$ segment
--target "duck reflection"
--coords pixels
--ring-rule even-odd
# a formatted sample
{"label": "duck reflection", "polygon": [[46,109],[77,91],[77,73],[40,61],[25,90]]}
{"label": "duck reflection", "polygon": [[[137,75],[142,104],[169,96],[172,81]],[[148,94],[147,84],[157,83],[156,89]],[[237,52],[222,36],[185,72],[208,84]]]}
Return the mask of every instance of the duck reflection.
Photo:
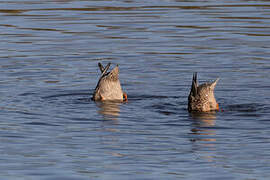
{"label": "duck reflection", "polygon": [[216,130],[213,128],[216,124],[216,112],[210,112],[206,113],[191,113],[190,115],[192,120],[191,131],[192,137],[189,141],[193,142],[192,147],[193,151],[200,157],[210,162],[214,161],[214,157],[215,157],[213,154],[216,149],[216,143],[215,145],[216,140],[215,135],[216,137]]}
{"label": "duck reflection", "polygon": [[[192,113],[190,114],[193,122],[192,124],[191,133],[195,135],[199,135],[192,141],[198,141],[196,140],[203,141],[216,141],[216,139],[215,138],[211,138],[209,137],[213,137],[217,134],[216,133],[214,129],[211,129],[211,127],[214,127],[216,123],[216,112],[210,112],[206,113]],[[206,138],[202,136],[205,135],[206,137]],[[208,137],[210,138],[207,138]]]}
{"label": "duck reflection", "polygon": [[121,102],[113,101],[105,101],[101,102],[98,102],[97,105],[99,108],[98,113],[102,115],[103,115],[104,119],[107,120],[117,120],[118,115],[119,117],[120,111],[120,106]]}
{"label": "duck reflection", "polygon": [[193,121],[193,125],[196,127],[211,127],[215,126],[216,120],[216,113],[214,110],[213,112],[201,113],[190,113],[191,116]]}

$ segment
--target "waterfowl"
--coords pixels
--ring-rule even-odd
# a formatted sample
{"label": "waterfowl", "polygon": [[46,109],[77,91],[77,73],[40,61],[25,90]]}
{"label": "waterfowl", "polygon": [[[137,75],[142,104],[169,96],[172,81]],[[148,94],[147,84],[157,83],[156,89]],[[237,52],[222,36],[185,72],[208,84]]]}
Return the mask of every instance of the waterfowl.
{"label": "waterfowl", "polygon": [[111,64],[112,63],[108,63],[105,69],[101,63],[98,63],[99,68],[101,72],[101,77],[100,77],[94,92],[92,99],[95,101],[107,101],[105,100],[114,101],[127,101],[127,94],[123,92],[121,86],[119,78],[119,69],[118,65],[114,68],[113,68],[111,72],[107,72]]}
{"label": "waterfowl", "polygon": [[195,111],[196,112],[206,112],[215,110],[219,110],[219,106],[214,96],[214,90],[219,79],[219,78],[212,82],[202,83],[204,84],[199,85],[197,79],[197,73],[194,73],[193,76],[192,84],[190,92],[188,99],[188,111],[191,112]]}

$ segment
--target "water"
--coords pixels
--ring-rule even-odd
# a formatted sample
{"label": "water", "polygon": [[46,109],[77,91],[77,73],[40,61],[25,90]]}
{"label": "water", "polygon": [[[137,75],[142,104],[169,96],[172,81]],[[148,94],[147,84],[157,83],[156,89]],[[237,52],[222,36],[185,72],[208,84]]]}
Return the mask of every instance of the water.
{"label": "water", "polygon": [[[24,179],[56,180],[61,179],[223,179],[268,179],[270,174],[270,134],[270,94],[269,90],[270,68],[269,60],[270,54],[270,2],[266,0],[248,1],[204,1],[200,0],[190,1],[157,0],[152,1],[121,0],[117,1],[49,0],[40,1],[28,0],[9,0],[0,2],[0,120],[0,173],[1,179],[19,180]],[[121,83],[129,98],[129,102],[121,104],[109,103],[93,103],[90,99],[99,77],[97,62],[119,64]],[[221,78],[216,88],[216,97],[223,111],[215,113],[201,114],[188,114],[187,109],[187,100],[193,72],[198,72],[199,82]]]}

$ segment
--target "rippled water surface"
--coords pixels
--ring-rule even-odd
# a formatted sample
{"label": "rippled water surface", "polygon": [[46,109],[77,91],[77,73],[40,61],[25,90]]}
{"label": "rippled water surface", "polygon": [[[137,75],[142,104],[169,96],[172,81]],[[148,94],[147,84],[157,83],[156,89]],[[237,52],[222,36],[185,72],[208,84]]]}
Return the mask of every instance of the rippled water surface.
{"label": "rippled water surface", "polygon": [[[62,179],[194,179],[241,179],[245,180],[258,179],[268,179],[270,175],[270,102],[270,2],[266,0],[207,1],[201,0],[180,1],[168,0],[120,0],[116,1],[54,0],[6,0],[0,2],[0,143],[0,179],[20,180],[25,179],[57,180]],[[119,64],[121,83],[129,98],[128,103],[95,103],[90,99],[99,77],[97,62]],[[187,101],[193,72],[197,72],[200,83],[220,77],[215,95],[223,111],[203,114],[188,114],[187,109]]]}

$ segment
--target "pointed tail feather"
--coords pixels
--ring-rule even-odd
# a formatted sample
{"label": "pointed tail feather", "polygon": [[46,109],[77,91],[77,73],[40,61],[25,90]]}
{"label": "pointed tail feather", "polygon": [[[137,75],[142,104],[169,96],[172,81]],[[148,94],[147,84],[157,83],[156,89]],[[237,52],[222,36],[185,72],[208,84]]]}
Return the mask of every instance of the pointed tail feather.
{"label": "pointed tail feather", "polygon": [[193,74],[193,77],[191,89],[191,95],[195,97],[197,94],[197,89],[198,85],[197,78],[197,72]]}
{"label": "pointed tail feather", "polygon": [[113,69],[109,74],[111,78],[111,79],[116,80],[118,80],[119,70],[119,66],[118,65],[114,68]]}
{"label": "pointed tail feather", "polygon": [[212,82],[210,86],[211,86],[211,90],[212,89],[215,90],[213,89],[217,86],[216,85],[220,78],[218,78],[213,82]]}
{"label": "pointed tail feather", "polygon": [[112,63],[108,63],[105,68],[102,74],[102,76],[107,73],[108,70],[111,64]]}
{"label": "pointed tail feather", "polygon": [[102,64],[100,63],[98,63],[99,68],[102,74],[104,72],[104,68]]}
{"label": "pointed tail feather", "polygon": [[98,63],[98,65],[102,74],[100,75],[102,76],[107,73],[108,70],[111,64],[112,63],[108,63],[104,69],[103,65],[100,63]]}

